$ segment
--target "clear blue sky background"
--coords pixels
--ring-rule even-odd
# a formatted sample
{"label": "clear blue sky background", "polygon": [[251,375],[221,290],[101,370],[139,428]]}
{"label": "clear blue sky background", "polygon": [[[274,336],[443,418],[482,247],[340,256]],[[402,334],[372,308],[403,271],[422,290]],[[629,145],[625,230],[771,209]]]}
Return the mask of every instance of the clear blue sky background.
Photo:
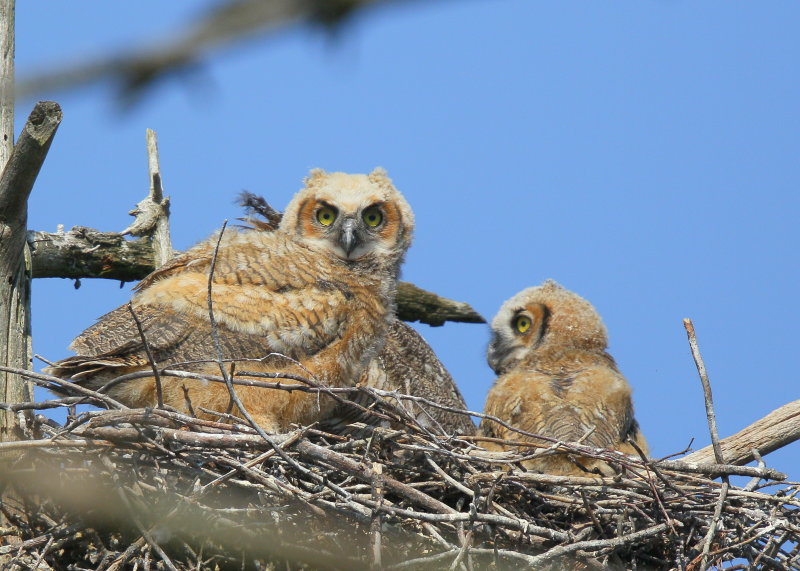
{"label": "clear blue sky background", "polygon": [[[361,173],[382,164],[416,210],[418,228],[403,278],[448,297],[467,301],[488,318],[518,290],[551,277],[590,300],[605,318],[614,357],[634,387],[636,413],[656,457],[709,442],[701,388],[680,320],[693,317],[714,390],[720,432],[725,436],[797,397],[798,239],[800,130],[798,69],[800,5],[796,2],[684,1],[551,2],[470,0],[403,3],[367,13],[333,36],[298,27],[214,56],[190,81],[161,83],[140,105],[122,114],[112,102],[113,87],[101,85],[73,92],[40,94],[63,104],[64,119],[30,201],[30,228],[55,231],[57,223],[119,231],[129,223],[128,210],[147,193],[145,127],[158,131],[165,190],[172,196],[173,245],[183,250],[240,213],[232,201],[242,188],[263,194],[283,209],[310,167]],[[143,1],[132,3],[37,1],[17,5],[17,77],[61,64],[162,40],[205,4]],[[50,359],[65,358],[69,341],[100,315],[128,300],[130,289],[111,282],[84,280],[79,291],[64,280],[38,280],[34,285],[34,350]],[[480,410],[494,376],[484,361],[489,329],[479,325],[450,324],[421,330],[458,382],[471,408]],[[768,463],[800,479],[800,443],[769,456]],[[34,102],[19,101],[17,130]]]}

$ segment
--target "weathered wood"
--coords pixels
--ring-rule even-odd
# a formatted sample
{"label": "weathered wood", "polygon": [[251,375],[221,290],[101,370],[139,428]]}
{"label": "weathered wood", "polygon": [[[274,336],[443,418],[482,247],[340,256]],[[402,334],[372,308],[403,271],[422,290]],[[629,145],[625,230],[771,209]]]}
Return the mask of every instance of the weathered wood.
{"label": "weathered wood", "polygon": [[0,0],[0,168],[4,167],[10,156],[13,146],[14,122],[14,68],[15,46],[15,5],[14,0]]}
{"label": "weathered wood", "polygon": [[[15,30],[14,28],[15,0],[0,0],[0,169],[5,166],[12,152],[14,127],[14,98],[13,94],[14,82]],[[7,279],[4,279],[0,291],[2,303],[0,310],[0,364],[19,366],[28,366],[25,357],[29,352],[24,341],[17,338],[20,323],[25,323],[24,301],[30,297],[25,294],[22,299],[23,305],[19,308],[20,299],[8,291]],[[5,426],[13,426],[14,416],[9,412],[0,413],[0,440],[5,440]],[[0,399],[5,395],[11,378],[0,372]],[[0,228],[0,239],[4,230]]]}
{"label": "weathered wood", "polygon": [[156,133],[151,129],[147,129],[146,134],[149,172],[150,188],[148,196],[136,205],[136,207],[128,213],[136,217],[133,223],[127,228],[121,232],[122,235],[147,236],[152,240],[152,248],[155,268],[160,267],[173,257],[169,227],[169,197],[164,197],[158,153]]}
{"label": "weathered wood", "polygon": [[[719,441],[726,464],[743,465],[755,460],[754,449],[762,456],[785,446],[800,439],[800,399],[784,405],[733,435]],[[712,446],[707,446],[682,458],[681,461],[699,464],[708,464],[714,462],[714,452]]]}
{"label": "weathered wood", "polygon": [[169,225],[169,197],[163,194],[163,181],[160,168],[157,143],[157,137],[155,131],[148,128],[146,132],[150,185],[150,191],[149,198],[156,204],[160,206],[160,212],[157,218],[152,236],[152,240],[156,267],[160,267],[173,257]]}
{"label": "weathered wood", "polygon": [[[0,365],[30,369],[31,363],[30,318],[30,256],[26,245],[27,201],[62,116],[60,107],[55,102],[40,102],[34,107],[4,168],[0,180]],[[18,376],[0,372],[0,401],[8,403],[25,402],[31,399],[31,389],[28,383]],[[0,441],[16,437],[17,418],[12,414],[7,412],[0,415]]]}
{"label": "weathered wood", "polygon": [[84,227],[75,227],[66,232],[53,233],[34,231],[28,232],[28,241],[32,249],[34,278],[45,278],[54,277],[74,279],[89,278],[104,278],[126,282],[139,280],[155,269],[154,251],[149,238],[142,238],[135,240],[127,240],[119,233],[113,232],[107,233]]}
{"label": "weathered wood", "polygon": [[62,112],[58,103],[50,101],[38,102],[31,112],[25,125],[22,130],[9,159],[4,168],[0,180],[0,220],[13,229],[22,228],[24,232],[13,237],[19,247],[25,243],[25,224],[27,220],[27,200],[46,156],[53,138],[62,118]]}

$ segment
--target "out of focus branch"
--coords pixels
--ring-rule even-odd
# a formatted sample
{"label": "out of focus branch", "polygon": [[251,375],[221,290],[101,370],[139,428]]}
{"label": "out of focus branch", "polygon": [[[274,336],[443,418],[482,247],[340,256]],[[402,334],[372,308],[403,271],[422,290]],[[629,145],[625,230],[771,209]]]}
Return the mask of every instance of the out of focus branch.
{"label": "out of focus branch", "polygon": [[169,76],[179,74],[195,66],[205,57],[215,50],[260,36],[264,36],[298,24],[323,26],[334,31],[348,18],[374,4],[385,4],[387,0],[229,0],[214,5],[194,21],[180,29],[164,35],[168,39],[160,43],[148,42],[146,48],[105,56],[76,65],[53,65],[52,70],[18,82],[18,96],[24,96],[56,90],[71,89],[103,80],[112,80],[118,82],[120,99],[130,101],[139,97],[159,80]]}
{"label": "out of focus branch", "polygon": [[471,323],[485,323],[485,319],[472,308],[469,304],[448,299],[431,292],[424,290],[409,282],[399,282],[397,294],[397,314],[401,320],[410,322],[417,321],[433,326],[441,326],[447,321]]}

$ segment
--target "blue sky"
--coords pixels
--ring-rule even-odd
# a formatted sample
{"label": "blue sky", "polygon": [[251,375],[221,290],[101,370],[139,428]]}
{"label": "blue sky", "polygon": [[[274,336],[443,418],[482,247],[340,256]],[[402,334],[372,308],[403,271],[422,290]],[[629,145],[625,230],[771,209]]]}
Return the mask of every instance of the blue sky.
{"label": "blue sky", "polygon": [[[402,277],[427,289],[470,303],[488,319],[515,292],[551,277],[590,300],[606,320],[614,356],[633,387],[637,416],[656,457],[680,451],[694,438],[696,448],[709,442],[700,384],[688,348],[681,318],[693,318],[714,391],[720,433],[726,436],[797,397],[795,323],[800,317],[796,218],[800,206],[799,5],[789,1],[768,3],[687,1],[551,2],[470,0],[459,2],[401,2],[366,13],[333,36],[298,27],[213,55],[190,79],[161,82],[140,104],[123,113],[113,102],[113,85],[101,84],[77,91],[39,94],[62,103],[64,119],[30,200],[29,227],[54,231],[58,223],[118,231],[128,225],[127,211],[147,193],[145,128],[157,130],[165,190],[172,198],[173,246],[185,249],[240,213],[232,201],[243,188],[265,195],[272,204],[283,209],[311,167],[362,173],[383,165],[415,210],[418,228]],[[17,5],[17,74],[19,79],[50,67],[161,41],[204,4],[38,0]],[[78,291],[65,280],[37,280],[33,286],[34,350],[50,359],[65,358],[70,340],[102,314],[129,299],[130,287],[100,280],[85,280]],[[478,324],[419,328],[457,380],[471,408],[480,410],[494,375],[484,362],[489,329]],[[770,465],[800,478],[799,443],[766,457]],[[22,100],[17,107],[17,131],[35,101]]]}

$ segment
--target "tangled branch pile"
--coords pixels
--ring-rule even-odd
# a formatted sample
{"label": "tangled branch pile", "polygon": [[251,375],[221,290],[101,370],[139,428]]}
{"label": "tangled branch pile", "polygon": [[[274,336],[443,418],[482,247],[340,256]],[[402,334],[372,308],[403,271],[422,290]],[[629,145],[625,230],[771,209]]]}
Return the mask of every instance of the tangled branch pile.
{"label": "tangled branch pile", "polygon": [[[315,426],[301,427],[288,435],[268,436],[232,417],[216,423],[161,409],[129,409],[82,388],[80,393],[51,401],[2,406],[27,416],[28,441],[3,443],[0,464],[7,487],[2,509],[11,525],[2,532],[20,540],[0,549],[6,569],[175,569],[360,568],[555,568],[702,569],[712,565],[800,570],[800,484],[783,482],[783,475],[769,468],[687,464],[672,460],[652,461],[572,444],[556,443],[547,450],[531,448],[530,454],[548,454],[558,450],[605,461],[616,476],[567,477],[524,472],[516,454],[483,452],[476,438],[444,438],[433,435],[402,412],[407,396],[374,394],[374,409],[391,418],[391,428],[364,427],[351,436],[332,435]],[[51,389],[58,382],[61,391],[79,390],[60,379],[12,369]],[[55,407],[70,407],[71,413],[63,426],[38,412]],[[752,478],[742,487],[711,479],[733,475]],[[112,408],[76,413],[76,403]]]}

